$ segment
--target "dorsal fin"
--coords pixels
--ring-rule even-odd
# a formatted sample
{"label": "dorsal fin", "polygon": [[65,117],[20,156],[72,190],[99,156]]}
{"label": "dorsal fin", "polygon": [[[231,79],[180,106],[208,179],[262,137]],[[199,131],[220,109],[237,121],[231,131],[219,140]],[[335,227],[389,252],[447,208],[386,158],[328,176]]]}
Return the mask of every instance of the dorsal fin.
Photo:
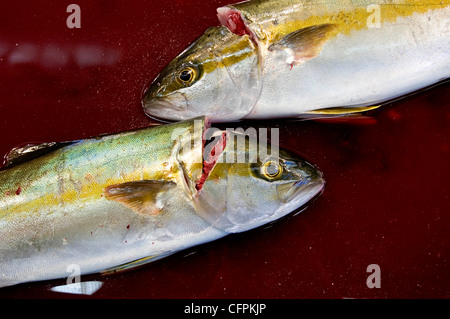
{"label": "dorsal fin", "polygon": [[22,146],[19,146],[12,149],[5,155],[3,163],[1,167],[2,169],[7,168],[24,163],[36,158],[43,156],[63,147],[76,143],[75,141],[71,142],[60,142],[38,143],[29,143]]}

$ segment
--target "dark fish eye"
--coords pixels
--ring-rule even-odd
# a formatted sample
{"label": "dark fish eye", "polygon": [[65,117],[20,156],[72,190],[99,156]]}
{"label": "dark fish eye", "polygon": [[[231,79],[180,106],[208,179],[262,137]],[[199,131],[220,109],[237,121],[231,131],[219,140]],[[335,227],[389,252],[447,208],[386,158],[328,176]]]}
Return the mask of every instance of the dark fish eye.
{"label": "dark fish eye", "polygon": [[178,78],[183,84],[188,85],[192,83],[195,77],[196,73],[196,72],[193,68],[189,67],[184,67],[179,73]]}
{"label": "dark fish eye", "polygon": [[272,180],[277,178],[281,176],[283,169],[281,165],[277,162],[271,160],[264,163],[261,168],[261,172],[263,176],[267,178]]}

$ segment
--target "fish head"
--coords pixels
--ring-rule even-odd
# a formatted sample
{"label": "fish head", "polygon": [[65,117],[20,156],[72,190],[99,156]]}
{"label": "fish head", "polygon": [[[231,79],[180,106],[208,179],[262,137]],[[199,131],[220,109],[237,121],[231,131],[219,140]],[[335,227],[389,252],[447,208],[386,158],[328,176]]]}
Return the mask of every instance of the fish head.
{"label": "fish head", "polygon": [[[157,150],[153,149],[149,160],[156,162],[152,169],[154,178],[142,178],[142,174],[135,174],[135,179],[119,184],[109,185],[105,191],[106,199],[116,201],[145,216],[160,216],[166,218],[175,212],[188,210],[213,227],[226,233],[242,232],[274,221],[302,207],[322,191],[324,184],[321,171],[312,164],[295,154],[278,148],[277,142],[269,146],[262,133],[257,137],[256,129],[248,128],[245,132],[241,129],[221,129],[210,127],[210,122],[202,116],[191,120],[158,126],[154,134],[161,140]],[[277,139],[271,131],[272,140]]]}
{"label": "fish head", "polygon": [[233,33],[223,26],[210,28],[184,51],[168,64],[145,91],[142,102],[145,113],[152,118],[173,121],[184,120],[199,116],[206,116],[215,122],[233,121],[242,118],[250,112],[259,97],[261,85],[259,71],[257,50],[248,35],[240,36]]}
{"label": "fish head", "polygon": [[[251,138],[244,138],[243,134],[232,132],[215,134],[224,142],[214,143],[222,146],[212,152],[216,155],[213,161],[206,160],[212,167],[207,174],[207,178],[194,198],[197,214],[216,228],[228,233],[242,232],[274,221],[298,209],[322,192],[325,182],[319,169],[304,159],[290,152],[256,141]],[[204,153],[209,151],[206,147]]]}

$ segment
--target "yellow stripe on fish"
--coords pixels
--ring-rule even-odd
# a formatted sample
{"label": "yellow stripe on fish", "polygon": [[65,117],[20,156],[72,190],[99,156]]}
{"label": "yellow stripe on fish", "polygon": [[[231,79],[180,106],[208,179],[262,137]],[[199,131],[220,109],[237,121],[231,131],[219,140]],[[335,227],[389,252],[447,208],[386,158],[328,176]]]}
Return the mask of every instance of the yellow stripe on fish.
{"label": "yellow stripe on fish", "polygon": [[450,1],[431,0],[425,1],[421,0],[399,1],[307,1],[264,1],[253,0],[231,5],[218,9],[220,19],[220,13],[226,14],[226,8],[238,10],[247,26],[256,36],[258,41],[267,46],[278,41],[286,35],[297,30],[316,25],[333,24],[337,27],[329,34],[330,38],[339,34],[348,34],[355,30],[381,27],[385,23],[394,22],[401,17],[405,17],[415,14],[421,14],[431,10],[444,8],[450,5]]}

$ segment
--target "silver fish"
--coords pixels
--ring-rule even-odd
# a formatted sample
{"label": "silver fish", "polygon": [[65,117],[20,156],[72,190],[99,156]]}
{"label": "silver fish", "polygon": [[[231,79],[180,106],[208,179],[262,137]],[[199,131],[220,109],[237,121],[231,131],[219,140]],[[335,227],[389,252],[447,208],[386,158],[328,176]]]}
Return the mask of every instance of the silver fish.
{"label": "silver fish", "polygon": [[[9,156],[10,164],[0,172],[0,287],[26,282],[68,277],[75,266],[81,275],[100,272],[107,273],[132,268],[164,257],[189,247],[214,240],[235,232],[242,232],[276,220],[295,210],[320,193],[324,185],[322,175],[316,167],[295,155],[260,144],[256,156],[250,139],[237,132],[207,129],[204,117],[178,123],[61,144],[51,143],[17,149]],[[236,160],[242,156],[255,160]],[[206,139],[207,130],[214,133]],[[31,149],[39,152],[34,158]]]}
{"label": "silver fish", "polygon": [[218,8],[218,17],[223,26],[210,28],[165,68],[147,89],[143,98],[144,111],[151,117],[168,120],[180,120],[201,115],[205,115],[217,122],[252,119],[340,116],[371,110],[386,102],[439,82],[450,77],[450,2],[446,0],[400,0],[384,1],[376,0],[338,1],[274,0],[252,0]]}

